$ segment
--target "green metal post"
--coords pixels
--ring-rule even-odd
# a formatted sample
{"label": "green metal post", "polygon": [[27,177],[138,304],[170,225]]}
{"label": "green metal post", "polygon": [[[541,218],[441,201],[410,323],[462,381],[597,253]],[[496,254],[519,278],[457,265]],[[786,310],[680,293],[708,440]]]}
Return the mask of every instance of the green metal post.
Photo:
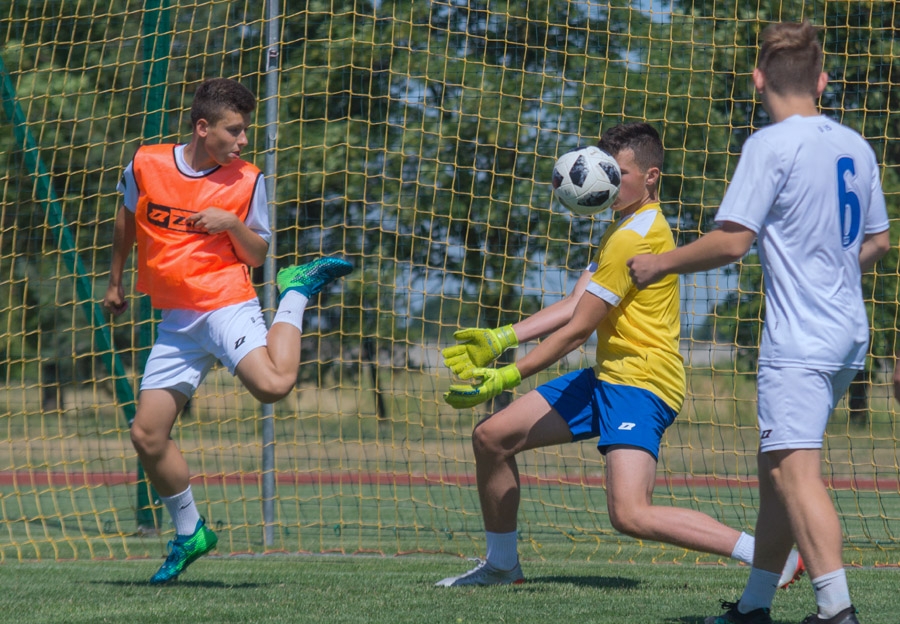
{"label": "green metal post", "polygon": [[[148,142],[159,142],[164,138],[166,123],[166,88],[168,64],[170,49],[170,12],[167,0],[146,0],[144,9],[142,30],[143,68],[145,83],[143,139]],[[158,505],[154,506],[158,501],[157,494],[145,479],[143,468],[138,461],[137,520],[139,531],[146,532],[158,529],[161,525],[161,511]],[[138,335],[139,352],[137,360],[142,371],[153,342],[153,329],[156,319],[148,297],[142,296],[139,302],[139,318],[147,321],[140,324]]]}
{"label": "green metal post", "polygon": [[40,157],[37,143],[27,124],[27,120],[17,100],[14,86],[4,63],[0,57],[0,87],[4,112],[13,124],[16,138],[23,151],[26,168],[35,182],[36,198],[44,208],[47,215],[48,226],[57,243],[58,250],[74,276],[77,295],[87,319],[94,331],[97,343],[103,354],[103,361],[113,376],[116,402],[121,405],[128,424],[133,420],[136,409],[134,393],[123,365],[114,348],[110,330],[100,305],[95,301],[92,283],[78,255],[75,240],[63,217],[62,205],[53,188],[50,174]]}

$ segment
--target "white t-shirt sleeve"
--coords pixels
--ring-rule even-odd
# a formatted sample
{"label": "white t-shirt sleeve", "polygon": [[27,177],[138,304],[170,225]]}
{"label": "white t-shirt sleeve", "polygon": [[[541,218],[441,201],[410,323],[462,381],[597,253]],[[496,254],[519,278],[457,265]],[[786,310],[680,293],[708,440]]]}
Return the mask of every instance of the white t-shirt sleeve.
{"label": "white t-shirt sleeve", "polygon": [[136,209],[139,194],[133,173],[133,161],[127,165],[119,182],[116,187],[118,192],[123,196],[123,203],[127,209],[134,213]]}
{"label": "white t-shirt sleeve", "polygon": [[258,175],[255,188],[251,202],[248,215],[245,221],[247,227],[264,239],[267,243],[271,242],[272,236],[269,221],[268,204],[265,183],[265,179],[263,175]]}
{"label": "white t-shirt sleeve", "polygon": [[886,208],[886,204],[880,179],[879,168],[873,151],[871,157],[873,161],[871,169],[872,174],[871,185],[871,195],[867,215],[866,213],[864,231],[866,235],[882,232],[889,228],[889,222]]}
{"label": "white t-shirt sleeve", "polygon": [[721,223],[727,221],[740,224],[758,233],[762,227],[784,181],[785,173],[781,158],[762,141],[754,140],[752,136],[745,143],[738,165],[715,218],[716,222]]}

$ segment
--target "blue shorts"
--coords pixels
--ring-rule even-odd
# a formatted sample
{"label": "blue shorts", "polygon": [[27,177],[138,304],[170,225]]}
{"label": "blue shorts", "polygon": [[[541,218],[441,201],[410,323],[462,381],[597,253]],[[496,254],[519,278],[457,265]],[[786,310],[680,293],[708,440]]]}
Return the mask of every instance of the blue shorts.
{"label": "blue shorts", "polygon": [[569,373],[535,388],[567,423],[575,441],[599,437],[598,448],[603,455],[613,445],[625,445],[645,449],[657,459],[662,436],[667,428],[674,422],[678,413],[652,392],[637,387],[614,384],[598,380],[592,367]]}

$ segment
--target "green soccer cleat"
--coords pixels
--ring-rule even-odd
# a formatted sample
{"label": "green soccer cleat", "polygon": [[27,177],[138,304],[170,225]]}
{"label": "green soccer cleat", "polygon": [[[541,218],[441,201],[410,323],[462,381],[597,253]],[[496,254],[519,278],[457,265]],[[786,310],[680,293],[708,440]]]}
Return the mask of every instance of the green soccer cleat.
{"label": "green soccer cleat", "polygon": [[177,535],[175,540],[168,542],[169,553],[165,561],[158,571],[150,579],[150,584],[164,584],[175,579],[194,561],[215,548],[218,540],[216,534],[206,526],[205,521],[202,517],[197,524],[194,534],[190,536]]}
{"label": "green soccer cleat", "polygon": [[279,291],[281,296],[292,290],[296,290],[308,298],[318,293],[329,283],[350,273],[353,268],[352,264],[340,258],[334,257],[324,257],[303,265],[296,265],[284,268],[279,271],[276,279]]}

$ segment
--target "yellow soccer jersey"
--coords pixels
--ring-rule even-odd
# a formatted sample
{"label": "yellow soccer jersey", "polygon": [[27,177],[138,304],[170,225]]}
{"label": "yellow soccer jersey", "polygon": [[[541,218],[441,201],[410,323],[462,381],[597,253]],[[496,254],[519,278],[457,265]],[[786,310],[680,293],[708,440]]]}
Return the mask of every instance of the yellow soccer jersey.
{"label": "yellow soccer jersey", "polygon": [[595,262],[597,266],[587,290],[607,302],[611,307],[610,312],[597,328],[598,339],[595,371],[599,379],[616,384],[634,386],[653,392],[677,412],[682,407],[685,391],[685,376],[682,356],[679,351],[680,329],[680,296],[678,275],[670,275],[643,290],[638,290],[631,280],[626,261],[634,255],[665,252],[675,248],[673,234],[657,202],[642,207],[633,214],[614,223],[603,236]]}

